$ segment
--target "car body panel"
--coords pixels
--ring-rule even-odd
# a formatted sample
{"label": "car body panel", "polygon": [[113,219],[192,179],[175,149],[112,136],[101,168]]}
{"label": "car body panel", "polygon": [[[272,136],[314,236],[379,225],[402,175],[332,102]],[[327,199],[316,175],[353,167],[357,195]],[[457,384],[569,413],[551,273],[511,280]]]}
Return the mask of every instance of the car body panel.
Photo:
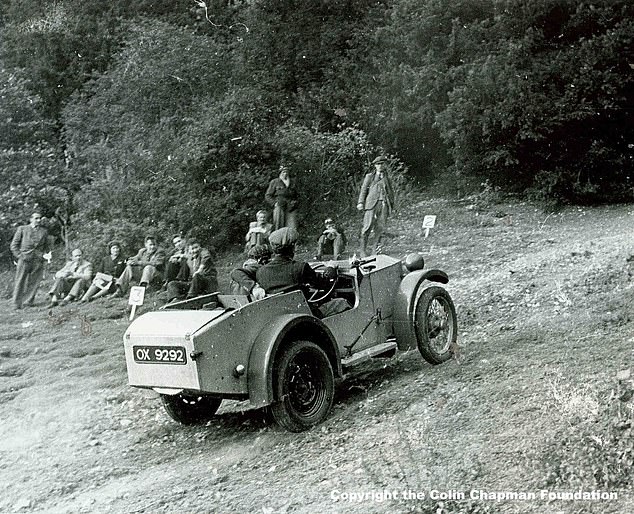
{"label": "car body panel", "polygon": [[[223,311],[158,311],[148,313],[136,319],[127,329],[124,336],[124,346],[128,375],[129,384],[138,387],[162,387],[200,389],[199,374],[197,364],[190,356],[195,349],[193,336],[198,331],[223,314]],[[135,361],[134,354],[135,348],[148,346],[183,347],[187,356],[187,363],[183,365],[164,363],[140,363]]]}
{"label": "car body panel", "polygon": [[393,299],[396,292],[394,285],[400,282],[402,269],[401,261],[384,255],[379,255],[375,261],[361,268],[359,274],[355,278],[357,290],[357,302],[354,308],[324,319],[324,323],[332,331],[342,356],[347,356],[382,342],[392,334]]}
{"label": "car body panel", "polygon": [[[320,346],[327,354],[331,362],[335,376],[341,376],[341,360],[335,339],[329,329],[318,319],[311,314],[287,313],[278,317],[273,321],[265,326],[254,341],[252,351],[250,356],[247,376],[249,387],[249,398],[251,405],[262,406],[270,404],[273,400],[273,379],[275,371],[274,360],[276,353],[281,345],[300,340],[311,340]],[[297,290],[296,292],[286,294],[299,295],[303,300],[303,294]]]}
{"label": "car body panel", "polygon": [[444,283],[448,283],[448,277],[444,272],[434,269],[429,270],[416,270],[404,276],[398,287],[394,300],[394,330],[399,350],[404,351],[417,348],[417,342],[414,325],[414,309],[418,298],[424,289],[423,282],[430,281]]}

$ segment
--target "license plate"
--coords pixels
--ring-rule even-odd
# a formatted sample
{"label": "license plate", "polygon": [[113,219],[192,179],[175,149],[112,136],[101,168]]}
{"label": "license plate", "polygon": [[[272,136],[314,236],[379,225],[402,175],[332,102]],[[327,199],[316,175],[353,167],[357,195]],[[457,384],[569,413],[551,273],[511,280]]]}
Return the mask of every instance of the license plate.
{"label": "license plate", "polygon": [[187,355],[184,347],[166,346],[133,346],[133,353],[135,362],[140,363],[151,363],[174,364],[182,365],[187,363]]}

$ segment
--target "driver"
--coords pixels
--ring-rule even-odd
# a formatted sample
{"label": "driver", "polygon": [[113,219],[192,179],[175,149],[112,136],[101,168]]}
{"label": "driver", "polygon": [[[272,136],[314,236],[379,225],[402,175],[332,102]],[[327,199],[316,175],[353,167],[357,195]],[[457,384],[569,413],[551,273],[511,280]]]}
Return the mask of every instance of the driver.
{"label": "driver", "polygon": [[[298,233],[296,229],[289,227],[284,227],[271,233],[269,240],[273,256],[269,262],[257,270],[256,275],[257,283],[265,290],[266,294],[273,294],[284,291],[288,291],[294,287],[301,290],[305,293],[305,284],[320,289],[324,287],[318,275],[307,262],[294,261],[295,246],[298,239]],[[319,308],[319,313],[322,318],[351,308],[346,299],[336,298],[326,303]]]}
{"label": "driver", "polygon": [[256,273],[256,280],[267,294],[273,294],[290,289],[293,285],[299,288],[305,284],[309,284],[315,287],[319,287],[319,281],[317,275],[308,263],[294,260],[295,246],[298,239],[298,231],[291,227],[284,227],[271,233],[269,240],[272,253],[272,258],[268,263],[258,269]]}

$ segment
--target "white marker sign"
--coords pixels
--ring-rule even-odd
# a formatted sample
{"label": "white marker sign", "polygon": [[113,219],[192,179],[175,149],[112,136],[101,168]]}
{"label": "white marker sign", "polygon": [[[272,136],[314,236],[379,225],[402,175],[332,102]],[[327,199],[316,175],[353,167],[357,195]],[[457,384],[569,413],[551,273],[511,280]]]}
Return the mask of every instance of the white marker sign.
{"label": "white marker sign", "polygon": [[436,215],[425,215],[423,222],[423,227],[425,230],[425,238],[427,238],[429,234],[430,229],[435,227]]}
{"label": "white marker sign", "polygon": [[128,304],[132,306],[132,309],[130,315],[130,321],[132,321],[135,315],[136,311],[136,307],[142,305],[144,301],[145,287],[137,286],[133,286],[130,291]]}

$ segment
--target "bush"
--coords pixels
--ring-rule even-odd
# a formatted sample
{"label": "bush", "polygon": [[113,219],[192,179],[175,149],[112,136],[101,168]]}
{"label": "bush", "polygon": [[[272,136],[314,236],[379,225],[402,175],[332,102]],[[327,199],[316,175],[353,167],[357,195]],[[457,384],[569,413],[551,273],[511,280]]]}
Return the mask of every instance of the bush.
{"label": "bush", "polygon": [[[280,128],[276,135],[275,144],[278,151],[290,165],[293,174],[296,178],[301,196],[299,212],[306,233],[316,233],[322,231],[322,222],[327,217],[342,218],[354,211],[359,190],[365,173],[371,169],[371,161],[383,150],[370,143],[365,132],[356,126],[346,127],[341,126],[339,131],[334,133],[323,132],[303,126],[288,124]],[[406,167],[397,157],[390,157],[389,162],[390,177],[397,192],[404,193],[407,189]]]}

